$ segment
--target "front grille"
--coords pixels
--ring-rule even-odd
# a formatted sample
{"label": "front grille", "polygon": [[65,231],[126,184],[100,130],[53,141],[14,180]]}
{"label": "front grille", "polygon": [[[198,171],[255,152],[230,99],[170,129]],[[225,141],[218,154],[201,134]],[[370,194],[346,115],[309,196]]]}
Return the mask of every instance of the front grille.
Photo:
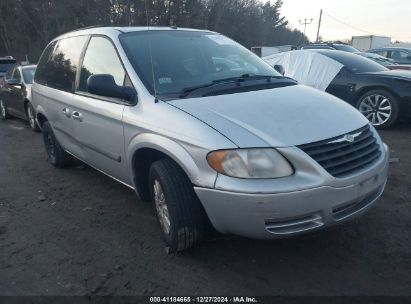
{"label": "front grille", "polygon": [[[382,153],[375,137],[369,126],[367,126],[360,129],[344,135],[330,139],[314,143],[299,146],[299,148],[309,155],[327,171],[333,176],[339,178],[349,175],[362,170],[374,163],[378,160]],[[348,141],[347,138],[353,140],[353,142]]]}

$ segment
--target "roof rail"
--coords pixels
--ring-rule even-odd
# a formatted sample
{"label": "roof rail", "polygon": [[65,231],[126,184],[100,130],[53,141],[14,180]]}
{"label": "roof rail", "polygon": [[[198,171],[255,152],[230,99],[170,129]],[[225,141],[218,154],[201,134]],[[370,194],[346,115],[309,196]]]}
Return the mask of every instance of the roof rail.
{"label": "roof rail", "polygon": [[76,32],[77,31],[90,29],[102,27],[108,27],[104,25],[92,25],[94,26],[89,26],[76,29],[69,32],[68,33]]}

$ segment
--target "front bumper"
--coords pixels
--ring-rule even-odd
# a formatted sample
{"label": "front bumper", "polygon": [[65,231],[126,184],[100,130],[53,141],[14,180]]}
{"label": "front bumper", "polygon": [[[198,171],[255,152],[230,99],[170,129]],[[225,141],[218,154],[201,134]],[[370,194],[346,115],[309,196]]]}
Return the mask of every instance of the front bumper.
{"label": "front bumper", "polygon": [[366,213],[382,194],[385,188],[388,172],[388,152],[387,149],[376,165],[359,175],[345,181],[345,186],[337,181],[332,185],[322,185],[299,191],[288,191],[272,193],[256,194],[195,187],[196,192],[213,226],[220,232],[260,239],[273,239],[296,235],[338,224],[358,217]]}

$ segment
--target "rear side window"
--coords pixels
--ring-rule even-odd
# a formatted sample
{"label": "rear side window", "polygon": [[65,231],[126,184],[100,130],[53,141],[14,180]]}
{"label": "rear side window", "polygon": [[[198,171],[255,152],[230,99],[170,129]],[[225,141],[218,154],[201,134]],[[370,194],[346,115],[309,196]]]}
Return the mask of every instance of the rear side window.
{"label": "rear side window", "polygon": [[39,62],[35,76],[35,82],[57,89],[69,92],[73,92],[77,70],[78,65],[82,51],[89,36],[80,36],[78,37],[73,37],[60,40],[50,44],[43,54]]}
{"label": "rear side window", "polygon": [[79,85],[78,91],[87,92],[87,81],[90,76],[100,74],[107,74],[112,75],[115,81],[118,86],[123,86],[124,84],[126,73],[119,58],[115,48],[111,42],[107,38],[101,37],[92,37],[85,53],[81,70]]}
{"label": "rear side window", "polygon": [[394,50],[396,51],[392,51],[392,53],[391,58],[395,60],[396,62],[400,63],[407,64],[411,63],[411,54],[403,51]]}

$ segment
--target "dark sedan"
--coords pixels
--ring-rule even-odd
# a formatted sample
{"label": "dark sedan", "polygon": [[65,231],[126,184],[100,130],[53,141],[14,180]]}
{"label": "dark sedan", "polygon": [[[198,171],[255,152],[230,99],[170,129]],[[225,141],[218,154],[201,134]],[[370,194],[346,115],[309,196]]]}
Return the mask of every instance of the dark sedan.
{"label": "dark sedan", "polygon": [[344,66],[337,75],[328,87],[326,91],[348,102],[354,106],[370,120],[375,127],[382,128],[387,128],[392,125],[402,116],[411,116],[411,72],[395,70],[390,70],[375,62],[357,55],[344,52],[322,50],[317,52],[330,58],[340,63]]}
{"label": "dark sedan", "polygon": [[35,119],[35,113],[31,103],[31,88],[36,67],[35,65],[21,67],[17,66],[6,72],[4,84],[0,90],[0,118],[4,120],[10,116],[14,116],[29,121],[30,127],[35,131],[40,131]]}
{"label": "dark sedan", "polygon": [[330,93],[346,101],[358,109],[376,127],[381,129],[391,127],[401,116],[411,116],[411,71],[389,70],[380,64],[356,54],[333,50],[310,50],[308,51],[296,51],[273,55],[264,59],[271,65],[282,65],[285,70],[285,76],[291,77],[302,83]]}

